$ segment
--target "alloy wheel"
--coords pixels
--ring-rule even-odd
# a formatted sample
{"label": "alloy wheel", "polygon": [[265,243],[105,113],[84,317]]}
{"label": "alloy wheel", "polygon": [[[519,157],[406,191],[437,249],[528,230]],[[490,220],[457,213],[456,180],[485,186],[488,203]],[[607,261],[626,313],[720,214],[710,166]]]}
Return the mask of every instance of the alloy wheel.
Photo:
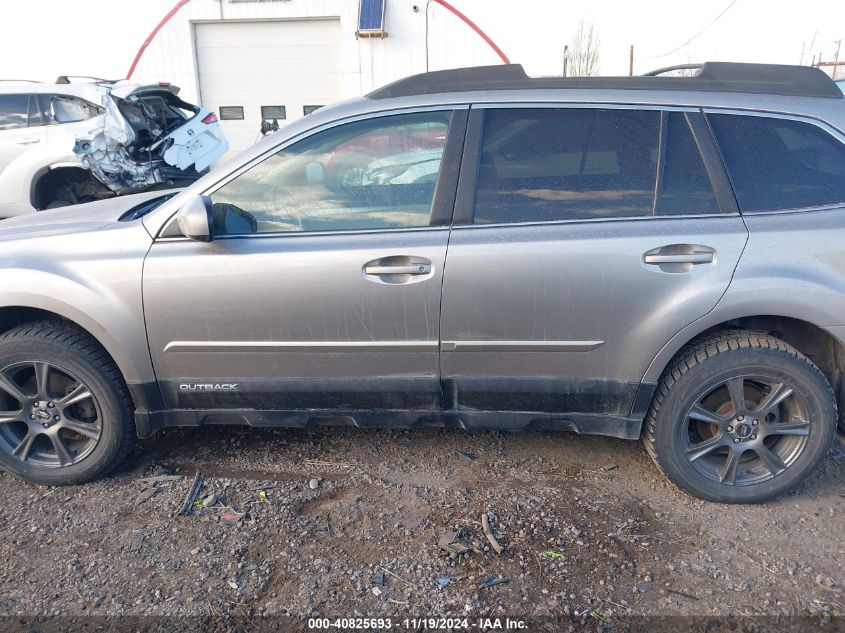
{"label": "alloy wheel", "polygon": [[30,466],[53,468],[66,467],[81,461],[91,453],[97,445],[102,434],[102,412],[92,389],[70,371],[55,364],[41,361],[14,363],[0,370],[0,449]]}
{"label": "alloy wheel", "polygon": [[772,479],[787,470],[800,456],[806,447],[811,430],[807,401],[795,386],[781,379],[758,375],[732,377],[706,389],[687,411],[682,440],[685,456],[695,469],[709,479],[725,485],[736,486],[756,484]]}

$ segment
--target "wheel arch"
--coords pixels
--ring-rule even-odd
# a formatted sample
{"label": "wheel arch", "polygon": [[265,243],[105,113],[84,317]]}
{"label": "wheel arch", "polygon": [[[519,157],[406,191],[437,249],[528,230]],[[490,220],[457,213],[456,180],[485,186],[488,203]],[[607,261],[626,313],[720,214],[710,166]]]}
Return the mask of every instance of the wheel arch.
{"label": "wheel arch", "polygon": [[784,341],[809,358],[826,377],[835,393],[840,413],[845,409],[845,342],[829,329],[795,316],[768,314],[748,314],[724,318],[716,322],[704,319],[695,322],[677,334],[663,347],[647,369],[643,382],[649,384],[656,384],[666,368],[683,348],[698,337],[724,330],[742,329],[766,333]]}
{"label": "wheel arch", "polygon": [[90,322],[86,323],[87,319],[80,319],[78,314],[72,317],[47,309],[23,305],[0,307],[0,335],[16,327],[39,321],[48,321],[53,320],[66,322],[83,331],[101,346],[121,371],[124,382],[127,382],[127,376],[117,360],[113,351],[109,349],[111,341],[103,343],[102,336],[96,336],[95,331],[102,330],[100,326],[91,327],[95,324]]}
{"label": "wheel arch", "polygon": [[150,391],[147,387],[151,381],[143,379],[147,367],[128,364],[126,355],[122,353],[118,341],[109,335],[106,327],[81,313],[76,313],[72,310],[57,311],[52,309],[30,305],[12,305],[0,307],[0,333],[6,332],[16,327],[37,321],[56,320],[71,324],[88,335],[99,345],[116,365],[125,384],[128,388],[136,410],[144,411],[157,407],[157,399],[149,397]]}
{"label": "wheel arch", "polygon": [[52,186],[54,182],[58,184],[70,177],[80,182],[89,182],[105,193],[110,191],[107,187],[94,177],[92,173],[77,162],[62,162],[48,165],[41,168],[35,173],[31,181],[29,196],[29,202],[33,209],[40,210],[44,209],[46,205],[47,193],[45,189]]}
{"label": "wheel arch", "polygon": [[44,178],[52,172],[63,170],[68,170],[73,169],[84,170],[80,162],[64,161],[63,162],[53,163],[43,165],[36,170],[33,174],[30,182],[29,201],[33,208],[36,208],[38,189]]}

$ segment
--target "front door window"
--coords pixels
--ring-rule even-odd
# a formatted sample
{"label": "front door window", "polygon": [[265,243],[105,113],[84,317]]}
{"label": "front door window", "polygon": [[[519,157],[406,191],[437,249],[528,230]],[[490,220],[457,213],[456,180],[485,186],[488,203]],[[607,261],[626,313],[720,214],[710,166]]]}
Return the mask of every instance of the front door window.
{"label": "front door window", "polygon": [[317,133],[278,152],[232,180],[211,195],[216,236],[251,233],[307,232],[424,227],[429,225],[432,203],[451,116],[450,112],[427,112],[389,116],[347,123]]}

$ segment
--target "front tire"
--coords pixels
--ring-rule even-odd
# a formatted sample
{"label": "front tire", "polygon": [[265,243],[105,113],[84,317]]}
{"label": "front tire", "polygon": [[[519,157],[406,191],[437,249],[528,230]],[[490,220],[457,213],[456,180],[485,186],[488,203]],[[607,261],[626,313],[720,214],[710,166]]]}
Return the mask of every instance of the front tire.
{"label": "front tire", "polygon": [[0,335],[0,467],[32,483],[51,485],[80,484],[106,474],[124,459],[132,445],[133,433],[131,400],[118,368],[102,347],[87,334],[70,324],[59,321],[46,321],[20,326]]}
{"label": "front tire", "polygon": [[827,379],[811,361],[788,344],[774,337],[750,331],[728,331],[695,340],[681,351],[666,370],[658,387],[644,426],[643,439],[647,451],[666,477],[684,491],[706,500],[727,503],[758,503],[786,494],[807,478],[825,458],[834,438],[837,418],[836,400]]}

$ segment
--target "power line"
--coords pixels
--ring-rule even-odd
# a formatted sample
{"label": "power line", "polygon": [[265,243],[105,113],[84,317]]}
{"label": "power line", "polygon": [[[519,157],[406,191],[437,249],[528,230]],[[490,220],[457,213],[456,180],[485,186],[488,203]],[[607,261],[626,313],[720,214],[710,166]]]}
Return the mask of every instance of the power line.
{"label": "power line", "polygon": [[689,39],[682,44],[668,52],[653,57],[656,58],[665,57],[674,53],[683,48],[699,37],[711,27],[726,13],[735,5],[738,0],[732,0],[728,6],[703,28]]}

